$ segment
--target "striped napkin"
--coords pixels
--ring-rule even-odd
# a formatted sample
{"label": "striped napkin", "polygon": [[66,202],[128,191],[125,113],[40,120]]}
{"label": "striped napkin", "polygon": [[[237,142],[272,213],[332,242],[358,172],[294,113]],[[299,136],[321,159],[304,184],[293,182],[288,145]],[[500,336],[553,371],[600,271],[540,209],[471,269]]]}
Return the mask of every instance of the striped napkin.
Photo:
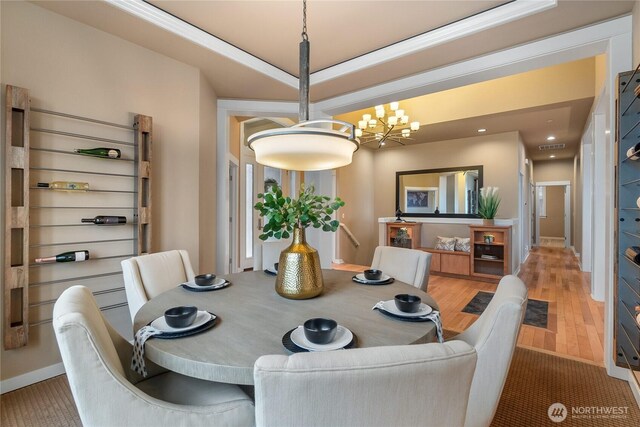
{"label": "striped napkin", "polygon": [[144,326],[136,332],[134,339],[133,355],[131,365],[131,369],[146,378],[147,374],[144,358],[144,345],[147,340],[152,337],[163,333],[164,332],[151,326]]}
{"label": "striped napkin", "polygon": [[[412,317],[409,319],[413,319],[430,320],[435,324],[436,328],[436,333],[439,344],[444,342],[442,323],[439,311],[433,310],[429,314],[422,316]],[[386,301],[381,301],[376,303],[372,309],[377,309],[393,315],[393,314],[386,311],[383,305]],[[402,320],[401,316],[394,315],[394,316],[400,320]]]}

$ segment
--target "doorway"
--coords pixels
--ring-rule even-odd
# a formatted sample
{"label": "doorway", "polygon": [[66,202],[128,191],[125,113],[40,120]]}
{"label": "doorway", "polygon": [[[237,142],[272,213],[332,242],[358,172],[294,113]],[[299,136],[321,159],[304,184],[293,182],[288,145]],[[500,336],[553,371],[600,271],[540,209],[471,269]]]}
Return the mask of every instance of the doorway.
{"label": "doorway", "polygon": [[535,246],[568,248],[572,246],[571,231],[571,197],[570,193],[571,189],[571,184],[567,181],[560,181],[556,182],[537,182],[535,186],[535,206],[534,210],[535,220]]}

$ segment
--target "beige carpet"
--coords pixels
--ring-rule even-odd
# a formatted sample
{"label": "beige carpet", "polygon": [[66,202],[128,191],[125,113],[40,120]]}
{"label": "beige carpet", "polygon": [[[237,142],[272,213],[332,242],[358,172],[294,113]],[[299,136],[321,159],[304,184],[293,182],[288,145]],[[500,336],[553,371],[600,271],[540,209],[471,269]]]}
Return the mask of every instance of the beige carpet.
{"label": "beige carpet", "polygon": [[[510,371],[492,427],[533,426],[580,426],[627,427],[640,425],[640,412],[627,383],[607,376],[604,368],[518,347],[515,353]],[[0,424],[4,427],[14,426],[45,427],[81,426],[66,377],[64,375],[0,396]],[[583,411],[589,407],[602,408],[616,407],[627,413],[617,418],[581,414],[581,418],[572,418],[571,412],[573,407]],[[547,414],[548,407],[555,402],[565,404],[569,416],[561,423],[552,423]]]}
{"label": "beige carpet", "polygon": [[3,427],[16,426],[41,427],[53,427],[82,426],[81,422],[76,409],[66,375],[62,375],[0,396],[0,423]]}

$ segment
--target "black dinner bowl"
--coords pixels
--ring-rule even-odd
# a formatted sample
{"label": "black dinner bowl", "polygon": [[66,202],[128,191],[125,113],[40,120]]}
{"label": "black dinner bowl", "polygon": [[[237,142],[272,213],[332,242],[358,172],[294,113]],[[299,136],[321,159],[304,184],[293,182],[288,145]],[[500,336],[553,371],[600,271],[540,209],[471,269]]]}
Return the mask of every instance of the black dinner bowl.
{"label": "black dinner bowl", "polygon": [[203,274],[195,276],[194,280],[196,285],[201,286],[211,286],[214,282],[216,276],[217,275],[213,274],[208,273],[210,274]]}
{"label": "black dinner bowl", "polygon": [[178,306],[166,310],[164,315],[167,325],[174,328],[182,328],[190,326],[194,321],[196,317],[198,309],[194,306]]}
{"label": "black dinner bowl", "polygon": [[395,296],[395,304],[399,311],[410,313],[414,313],[418,311],[421,303],[421,298],[415,295],[407,294],[399,294]]}
{"label": "black dinner bowl", "polygon": [[335,337],[337,330],[337,323],[334,319],[320,318],[313,318],[304,322],[304,333],[306,338],[311,342],[315,344],[326,344],[331,342]]}
{"label": "black dinner bowl", "polygon": [[364,271],[364,275],[365,279],[370,280],[379,280],[382,276],[382,271],[377,269],[369,269]]}

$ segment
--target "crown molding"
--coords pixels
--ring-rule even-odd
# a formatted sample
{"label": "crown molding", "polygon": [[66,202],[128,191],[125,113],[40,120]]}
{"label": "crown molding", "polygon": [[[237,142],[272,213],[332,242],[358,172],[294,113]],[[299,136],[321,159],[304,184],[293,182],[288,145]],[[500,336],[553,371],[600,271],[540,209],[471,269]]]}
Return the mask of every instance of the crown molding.
{"label": "crown molding", "polygon": [[463,19],[436,29],[335,65],[311,74],[310,79],[311,85],[328,81],[387,62],[439,45],[529,16],[557,6],[557,0],[514,0],[514,1]]}
{"label": "crown molding", "polygon": [[127,13],[159,27],[176,35],[252,69],[293,88],[298,88],[298,78],[263,60],[240,49],[227,42],[208,33],[152,5],[141,0],[103,0],[109,4]]}
{"label": "crown molding", "polygon": [[[312,73],[310,77],[310,85],[322,83],[402,57],[522,18],[557,6],[557,0],[515,0],[508,3],[439,28]],[[299,84],[298,78],[267,62],[225,41],[142,0],[103,0],[109,4],[127,13],[159,27],[191,42],[230,59],[284,84],[297,89]]]}

